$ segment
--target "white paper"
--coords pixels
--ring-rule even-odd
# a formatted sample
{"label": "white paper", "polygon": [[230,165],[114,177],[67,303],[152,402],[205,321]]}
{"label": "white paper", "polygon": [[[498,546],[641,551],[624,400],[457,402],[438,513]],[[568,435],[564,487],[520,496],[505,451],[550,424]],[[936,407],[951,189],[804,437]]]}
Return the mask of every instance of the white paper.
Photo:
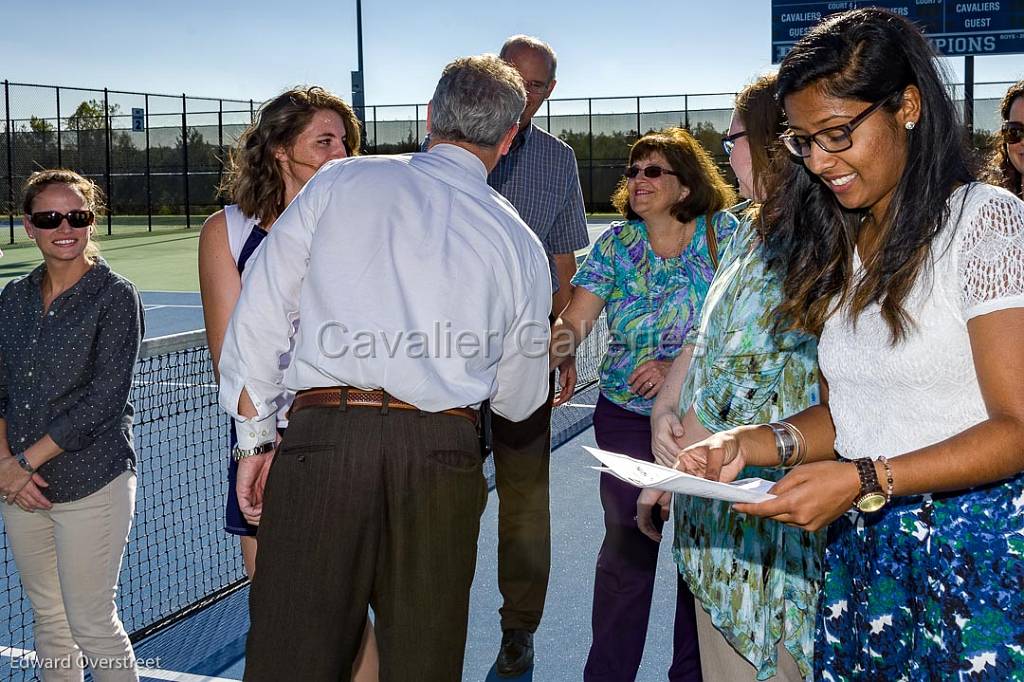
{"label": "white paper", "polygon": [[601,462],[605,466],[593,468],[608,473],[636,487],[649,488],[705,498],[736,502],[760,502],[772,499],[776,497],[768,492],[775,482],[759,478],[742,479],[729,483],[716,482],[690,475],[680,471],[620,454],[594,448],[583,446],[585,450]]}

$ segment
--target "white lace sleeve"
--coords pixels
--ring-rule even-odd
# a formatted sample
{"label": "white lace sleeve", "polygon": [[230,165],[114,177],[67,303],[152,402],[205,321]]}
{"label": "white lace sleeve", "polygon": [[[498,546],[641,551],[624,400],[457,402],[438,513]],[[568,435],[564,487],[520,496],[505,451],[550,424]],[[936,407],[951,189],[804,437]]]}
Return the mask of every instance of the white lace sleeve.
{"label": "white lace sleeve", "polygon": [[967,217],[966,224],[961,227],[960,239],[959,272],[964,314],[967,319],[999,310],[1024,306],[1024,202],[1007,192],[985,186],[985,197]]}

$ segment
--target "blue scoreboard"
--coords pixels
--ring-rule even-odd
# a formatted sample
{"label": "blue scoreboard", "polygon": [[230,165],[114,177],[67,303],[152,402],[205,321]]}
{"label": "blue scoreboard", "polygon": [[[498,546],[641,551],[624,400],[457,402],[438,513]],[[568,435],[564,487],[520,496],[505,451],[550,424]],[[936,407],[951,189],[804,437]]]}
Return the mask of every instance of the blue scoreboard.
{"label": "blue scoreboard", "polygon": [[989,55],[1024,53],[1024,0],[982,0],[969,2],[962,0],[905,0],[901,2],[888,0],[846,0],[824,1],[772,0],[772,62],[780,62],[796,41],[816,24],[829,15],[853,9],[868,7],[886,8],[919,24],[939,52],[946,56]]}

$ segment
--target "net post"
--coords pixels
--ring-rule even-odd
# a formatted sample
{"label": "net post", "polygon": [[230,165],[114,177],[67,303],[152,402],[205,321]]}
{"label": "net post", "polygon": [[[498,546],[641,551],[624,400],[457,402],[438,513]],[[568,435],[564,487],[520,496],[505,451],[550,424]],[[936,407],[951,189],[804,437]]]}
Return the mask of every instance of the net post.
{"label": "net post", "polygon": [[5,78],[4,83],[5,117],[7,150],[6,148],[7,164],[8,196],[9,206],[8,216],[9,224],[9,243],[14,245],[14,211],[15,201],[14,186],[13,163],[13,145],[12,124],[10,113],[9,82]]}
{"label": "net post", "polygon": [[105,171],[104,175],[107,206],[106,216],[107,224],[107,232],[108,236],[112,234],[112,219],[113,209],[111,179],[111,121],[108,89],[104,87],[104,110],[105,132]]}

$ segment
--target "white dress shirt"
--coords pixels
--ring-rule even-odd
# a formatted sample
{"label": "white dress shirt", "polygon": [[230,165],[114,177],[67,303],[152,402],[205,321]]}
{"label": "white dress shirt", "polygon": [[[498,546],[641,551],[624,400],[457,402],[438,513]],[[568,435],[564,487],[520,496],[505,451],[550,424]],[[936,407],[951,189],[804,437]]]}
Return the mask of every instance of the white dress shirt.
{"label": "white dress shirt", "polygon": [[[478,405],[487,398],[495,412],[511,420],[523,420],[547,398],[549,321],[551,285],[544,248],[507,200],[486,184],[486,167],[475,155],[456,145],[438,144],[426,153],[344,159],[326,164],[306,185],[274,225],[261,250],[245,271],[242,291],[228,327],[220,361],[220,405],[235,417],[239,448],[250,448],[273,439],[276,408],[287,391],[343,385],[366,389],[379,389],[429,412]],[[254,419],[241,419],[237,406],[241,391],[246,389],[259,414]],[[279,359],[295,336],[291,364],[281,369]]]}

